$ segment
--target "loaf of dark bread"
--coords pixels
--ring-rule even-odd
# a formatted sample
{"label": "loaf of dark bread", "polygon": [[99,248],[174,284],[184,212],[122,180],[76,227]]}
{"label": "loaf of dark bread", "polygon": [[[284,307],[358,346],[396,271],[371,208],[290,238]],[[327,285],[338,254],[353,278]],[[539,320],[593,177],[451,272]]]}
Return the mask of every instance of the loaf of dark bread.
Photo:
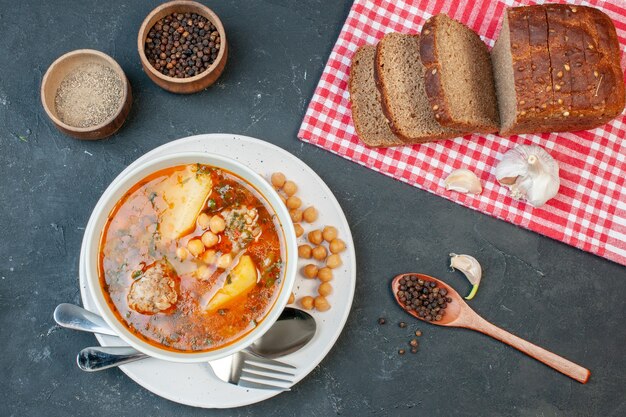
{"label": "loaf of dark bread", "polygon": [[425,90],[437,121],[443,126],[466,131],[488,133],[497,132],[499,127],[499,119],[490,54],[485,44],[473,30],[443,14],[438,14],[427,20],[423,27],[420,38],[420,58],[426,70],[424,78]]}
{"label": "loaf of dark bread", "polygon": [[500,35],[492,51],[492,57],[501,122],[500,134],[505,136],[524,133],[587,130],[600,126],[623,112],[625,101],[623,74],[620,65],[620,52],[615,28],[610,18],[600,11],[590,7],[555,4],[513,8],[507,10]]}
{"label": "loaf of dark bread", "polygon": [[353,57],[350,72],[349,84],[350,98],[352,110],[352,117],[357,135],[366,145],[374,147],[387,147],[404,144],[401,140],[393,134],[383,113],[380,102],[380,94],[375,84],[374,74],[375,46],[366,45],[359,48]]}

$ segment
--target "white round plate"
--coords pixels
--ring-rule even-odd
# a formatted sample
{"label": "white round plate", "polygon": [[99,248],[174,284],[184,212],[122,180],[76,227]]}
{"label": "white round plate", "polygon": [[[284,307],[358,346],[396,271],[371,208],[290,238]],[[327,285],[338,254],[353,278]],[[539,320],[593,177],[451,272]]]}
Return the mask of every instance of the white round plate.
{"label": "white round plate", "polygon": [[[315,172],[295,156],[272,144],[253,138],[229,134],[205,134],[180,139],[161,146],[142,156],[123,171],[114,181],[118,180],[139,163],[151,158],[179,152],[196,151],[210,152],[232,158],[248,166],[268,180],[272,172],[281,171],[299,186],[298,196],[302,199],[304,207],[314,204],[319,212],[319,219],[311,225],[303,223],[305,234],[298,240],[303,242],[308,231],[322,228],[326,225],[334,225],[338,230],[339,237],[346,242],[347,249],[342,255],[343,265],[333,271],[335,276],[332,282],[335,291],[328,298],[332,308],[324,313],[312,311],[317,323],[317,332],[312,341],[299,351],[280,359],[297,367],[295,381],[299,382],[315,368],[329,352],[339,336],[345,324],[352,304],[356,279],[356,262],[352,237],[345,215],[332,192]],[[122,366],[121,370],[137,383],[157,395],[178,403],[205,408],[232,408],[256,403],[277,395],[276,391],[246,389],[224,382],[215,377],[208,364],[182,364],[151,358]],[[89,310],[97,312],[85,280],[85,240],[83,239],[80,261],[80,286],[83,305]],[[299,273],[294,286],[296,300],[305,295],[315,295],[318,281],[305,279]],[[118,337],[95,335],[102,346],[125,345]],[[311,261],[299,259],[299,269]],[[86,227],[87,233],[94,222],[91,217]]]}

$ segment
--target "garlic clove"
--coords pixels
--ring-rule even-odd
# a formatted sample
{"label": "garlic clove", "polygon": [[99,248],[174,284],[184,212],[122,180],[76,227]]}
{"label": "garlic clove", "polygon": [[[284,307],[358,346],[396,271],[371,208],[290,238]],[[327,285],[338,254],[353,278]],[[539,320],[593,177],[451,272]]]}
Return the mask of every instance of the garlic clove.
{"label": "garlic clove", "polygon": [[464,299],[471,300],[477,292],[482,276],[482,268],[479,262],[473,257],[469,255],[450,253],[450,268],[453,270],[458,270],[464,274],[468,280],[473,286],[471,292]]}
{"label": "garlic clove", "polygon": [[482,187],[479,179],[474,172],[466,169],[457,169],[447,176],[444,182],[445,184],[446,190],[453,191],[457,191],[463,193],[480,194],[482,191]]}
{"label": "garlic clove", "polygon": [[505,153],[496,167],[496,177],[499,183],[509,187],[511,197],[518,200],[525,200],[534,207],[540,207],[557,194],[560,184],[558,164],[547,151],[537,145],[519,145]]}

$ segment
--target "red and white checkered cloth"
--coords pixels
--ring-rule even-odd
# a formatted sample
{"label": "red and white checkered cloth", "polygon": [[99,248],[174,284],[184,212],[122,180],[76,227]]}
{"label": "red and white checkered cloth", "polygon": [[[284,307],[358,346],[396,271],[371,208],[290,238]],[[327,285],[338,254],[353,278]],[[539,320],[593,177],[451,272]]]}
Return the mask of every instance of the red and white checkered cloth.
{"label": "red and white checkered cloth", "polygon": [[[531,4],[527,1],[499,0],[478,0],[470,3],[454,0],[377,1],[355,0],[321,77],[298,134],[300,138],[360,164],[463,205],[523,227],[619,263],[626,266],[626,118],[623,114],[608,124],[592,131],[513,136],[508,138],[475,134],[460,138],[419,145],[382,149],[368,148],[356,136],[351,117],[348,87],[349,70],[352,56],[358,47],[365,44],[375,44],[386,32],[418,33],[426,20],[435,14],[444,13],[474,29],[491,48],[495,43],[506,7]],[[561,181],[559,194],[540,209],[508,197],[506,188],[499,185],[494,177],[495,166],[505,151],[517,144],[536,144],[542,146],[559,162]],[[446,191],[442,179],[457,168],[471,168],[483,182],[483,192],[476,196]],[[626,3],[621,0],[592,0],[571,2],[593,6],[605,12],[613,19],[621,45],[626,45]],[[622,52],[622,68],[626,67],[626,58]]]}

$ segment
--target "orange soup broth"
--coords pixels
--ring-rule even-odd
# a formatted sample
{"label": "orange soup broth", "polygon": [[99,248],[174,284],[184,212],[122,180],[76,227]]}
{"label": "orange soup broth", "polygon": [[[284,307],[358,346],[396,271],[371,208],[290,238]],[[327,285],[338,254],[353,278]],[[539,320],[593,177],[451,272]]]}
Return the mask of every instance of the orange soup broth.
{"label": "orange soup broth", "polygon": [[[221,348],[242,338],[262,321],[274,304],[282,287],[284,250],[282,228],[270,205],[258,191],[244,180],[227,171],[199,165],[213,179],[212,191],[204,205],[204,212],[211,216],[229,208],[244,206],[258,210],[258,225],[261,229],[260,235],[253,239],[244,250],[235,255],[231,267],[225,270],[210,265],[210,278],[203,280],[197,278],[197,270],[204,262],[191,256],[182,261],[176,257],[176,248],[185,246],[190,239],[201,236],[204,231],[199,227],[180,239],[168,241],[160,237],[158,230],[159,215],[169,205],[155,190],[158,184],[187,167],[179,166],[158,171],[133,186],[118,203],[109,216],[101,237],[99,263],[99,279],[108,304],[121,323],[136,336],[153,345],[167,350],[187,352],[209,351]],[[166,312],[149,315],[138,313],[128,306],[127,295],[135,277],[148,266],[159,260],[168,262],[177,273],[178,302]],[[230,270],[244,253],[250,256],[255,264],[259,278],[252,290],[217,311],[209,313],[203,307],[224,284]],[[223,232],[218,244],[212,248],[218,255],[230,252],[233,244]]]}

